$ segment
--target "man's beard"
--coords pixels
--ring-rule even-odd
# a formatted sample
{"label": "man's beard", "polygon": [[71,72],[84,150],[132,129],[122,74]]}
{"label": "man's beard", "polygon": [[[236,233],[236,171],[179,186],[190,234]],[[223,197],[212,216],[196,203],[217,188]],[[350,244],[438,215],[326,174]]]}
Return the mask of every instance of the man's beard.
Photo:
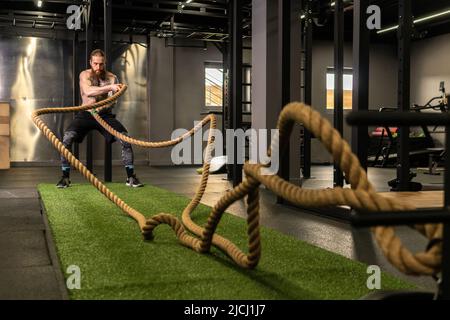
{"label": "man's beard", "polygon": [[103,82],[106,78],[106,72],[105,70],[101,70],[97,73],[91,69],[91,78],[97,80],[96,82],[99,83],[101,79]]}

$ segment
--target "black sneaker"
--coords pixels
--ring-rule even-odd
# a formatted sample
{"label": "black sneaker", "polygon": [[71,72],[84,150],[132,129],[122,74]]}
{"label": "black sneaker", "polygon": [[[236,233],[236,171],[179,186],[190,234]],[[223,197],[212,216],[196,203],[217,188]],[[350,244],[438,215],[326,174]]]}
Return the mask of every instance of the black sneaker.
{"label": "black sneaker", "polygon": [[58,182],[56,186],[58,187],[56,188],[65,188],[70,187],[71,181],[66,177],[62,177],[59,182]]}
{"label": "black sneaker", "polygon": [[143,185],[136,176],[134,173],[131,177],[127,178],[126,183],[127,186],[134,187],[142,187]]}

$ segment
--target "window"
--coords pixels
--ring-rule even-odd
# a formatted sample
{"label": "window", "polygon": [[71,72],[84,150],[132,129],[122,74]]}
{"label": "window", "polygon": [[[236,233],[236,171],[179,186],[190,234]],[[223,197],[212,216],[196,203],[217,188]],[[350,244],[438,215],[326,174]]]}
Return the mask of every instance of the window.
{"label": "window", "polygon": [[[351,68],[344,68],[343,81],[343,109],[352,109],[352,91],[353,77]],[[326,81],[326,92],[327,90],[326,105],[327,109],[334,109],[334,87],[335,83],[334,82],[335,78],[334,73],[334,68],[327,68]]]}
{"label": "window", "polygon": [[223,104],[223,69],[221,64],[215,63],[205,63],[205,106],[212,108],[222,108]]}
{"label": "window", "polygon": [[[217,109],[222,110],[223,104],[223,94],[224,82],[223,65],[218,62],[206,62],[204,67],[205,71],[205,107],[208,109]],[[251,64],[243,64],[242,69],[242,111],[247,114],[251,112]]]}

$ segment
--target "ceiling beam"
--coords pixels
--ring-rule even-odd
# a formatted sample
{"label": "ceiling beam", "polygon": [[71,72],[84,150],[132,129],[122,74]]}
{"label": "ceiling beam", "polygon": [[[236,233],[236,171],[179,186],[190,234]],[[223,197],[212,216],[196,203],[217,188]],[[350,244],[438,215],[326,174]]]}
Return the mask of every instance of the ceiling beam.
{"label": "ceiling beam", "polygon": [[197,11],[195,10],[187,10],[183,9],[181,12],[177,9],[157,8],[141,6],[119,5],[113,4],[113,8],[121,10],[141,12],[144,11],[148,12],[165,13],[169,13],[181,15],[191,15],[209,17],[216,18],[227,19],[227,16],[224,14],[222,15],[214,13]]}
{"label": "ceiling beam", "polygon": [[132,0],[127,2],[135,2],[153,4],[151,5],[157,4],[172,5],[176,7],[180,4],[184,4],[185,8],[189,7],[198,8],[204,8],[218,10],[226,10],[227,8],[226,4],[227,3],[223,2],[223,6],[218,5],[219,2],[213,4],[201,3],[194,2],[186,3],[186,1],[179,0],[179,1],[157,0]]}
{"label": "ceiling beam", "polygon": [[11,26],[10,24],[6,25],[0,22],[0,35],[17,36],[22,36],[37,37],[57,39],[73,39],[73,31],[69,31],[67,28],[63,29],[55,28],[56,29],[46,28],[33,27],[15,26]]}
{"label": "ceiling beam", "polygon": [[15,19],[17,22],[17,20],[24,21],[33,21],[45,23],[53,23],[53,22],[57,23],[61,23],[65,24],[65,19],[51,18],[53,17],[47,18],[49,17],[26,16],[18,15],[8,15],[0,14],[0,19],[2,20],[11,21]]}
{"label": "ceiling beam", "polygon": [[11,14],[17,14],[22,15],[35,16],[52,17],[65,18],[66,16],[66,14],[56,13],[52,12],[36,11],[16,10],[1,9],[0,12],[0,13]]}
{"label": "ceiling beam", "polygon": [[[50,3],[55,3],[68,4],[68,5],[72,4],[79,5],[83,4],[84,1],[82,0],[43,0],[44,4],[45,2]],[[21,2],[30,2],[28,3],[36,2],[36,0],[3,0],[0,2],[16,2],[14,3]]]}

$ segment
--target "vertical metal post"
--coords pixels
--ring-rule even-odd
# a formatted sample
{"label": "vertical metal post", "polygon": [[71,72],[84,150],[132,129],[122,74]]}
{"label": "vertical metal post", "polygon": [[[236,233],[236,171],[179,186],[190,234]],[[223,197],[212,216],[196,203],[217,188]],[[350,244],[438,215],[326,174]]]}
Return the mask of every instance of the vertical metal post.
{"label": "vertical metal post", "polygon": [[[298,18],[302,7],[302,1],[296,0],[290,0],[290,9],[286,18],[289,22],[289,50],[290,52],[288,57],[290,65],[288,69],[289,81],[289,93],[288,102],[295,101],[300,101],[302,97],[302,83],[301,79],[302,75],[302,43],[300,35],[301,35],[301,19]],[[294,182],[301,183],[302,154],[302,143],[300,139],[302,131],[298,125],[294,125],[291,137],[289,153],[290,155],[288,164],[289,166],[289,179]]]}
{"label": "vertical metal post", "polygon": [[[111,53],[112,39],[112,0],[103,0],[104,4],[104,50],[106,57],[106,70],[112,70],[112,57]],[[104,169],[104,179],[107,183],[112,181],[112,144],[105,140]]]}
{"label": "vertical metal post", "polygon": [[[409,112],[410,108],[410,49],[412,26],[411,0],[399,0],[399,17],[398,40],[398,57],[399,61],[398,78],[398,110],[404,112]],[[397,169],[397,177],[399,182],[398,187],[398,191],[405,191],[409,189],[409,173],[410,169],[409,158],[409,127],[405,126],[401,126],[399,129],[398,142],[397,146],[398,150]]]}
{"label": "vertical metal post", "polygon": [[[227,69],[226,70],[226,77],[227,81],[224,85],[224,89],[226,92],[224,108],[225,129],[224,133],[226,133],[226,129],[233,129],[233,116],[232,107],[233,93],[232,79],[233,75],[232,72],[233,56],[232,52],[233,44],[233,0],[228,0],[228,42],[225,50],[227,51],[226,62]],[[231,150],[227,149],[226,151],[227,159],[227,181],[233,181],[233,176],[234,172],[233,165],[233,159],[230,158]],[[226,136],[224,140],[228,142]]]}
{"label": "vertical metal post", "polygon": [[[343,137],[343,89],[344,59],[344,17],[343,4],[342,0],[336,0],[334,8],[334,71],[334,127]],[[343,173],[339,167],[335,162],[334,167],[334,186],[343,186]]]}
{"label": "vertical metal post", "polygon": [[229,124],[227,120],[229,109],[229,76],[228,78],[229,72],[229,46],[225,44],[222,46],[223,68],[223,85],[222,92],[223,96],[222,119],[223,144],[223,155],[226,155],[226,140],[227,138],[225,133],[227,128],[228,128]]}
{"label": "vertical metal post", "polygon": [[[80,92],[78,80],[78,66],[79,62],[77,50],[78,42],[78,32],[74,32],[73,43],[72,51],[73,57],[72,66],[72,70],[73,80],[72,78],[73,86],[73,105],[76,106],[81,105],[79,104],[80,96]],[[79,145],[78,143],[74,143],[74,155],[78,160],[79,158]],[[75,113],[74,112],[73,117],[75,117]]]}
{"label": "vertical metal post", "polygon": [[[443,233],[442,263],[442,268],[441,281],[439,289],[439,299],[450,300],[450,226],[449,222],[444,224]],[[446,131],[446,139],[445,144],[447,153],[445,157],[444,187],[444,206],[448,211],[450,207],[450,158],[448,155],[450,148],[450,126],[446,126],[445,133]]]}
{"label": "vertical metal post", "polygon": [[[151,126],[152,124],[150,120],[151,118],[151,99],[150,101],[151,93],[151,85],[152,87],[151,78],[151,71],[152,73],[151,66],[151,44],[151,36],[149,33],[146,38],[147,51],[146,52],[146,65],[147,71],[146,69],[147,79],[147,100],[148,98],[147,114],[148,128],[147,126],[148,137],[151,137]],[[147,152],[147,157],[149,167],[151,165],[150,160],[150,152]]]}
{"label": "vertical metal post", "polygon": [[[353,24],[353,88],[352,111],[367,111],[369,103],[368,101],[369,91],[369,31],[366,25],[366,11],[369,4],[369,0],[354,1],[353,10],[354,15]],[[354,126],[352,129],[352,150],[357,156],[363,168],[367,170],[368,144],[368,126]]]}
{"label": "vertical metal post", "polygon": [[[231,78],[232,106],[231,110],[232,116],[232,126],[233,130],[242,129],[242,47],[242,1],[236,0],[232,0],[231,10],[230,14],[232,15],[232,39],[230,39],[232,45],[231,56],[232,54],[231,74]],[[232,168],[233,168],[233,186],[237,186],[242,180],[242,164],[237,163],[242,159],[238,159],[238,144],[235,137],[234,146],[234,156]]]}
{"label": "vertical metal post", "polygon": [[[86,26],[86,32],[85,36],[86,44],[85,50],[86,49],[85,56],[86,54],[86,69],[90,68],[89,59],[90,61],[90,54],[92,50],[93,38],[93,29],[92,16],[88,17],[88,22]],[[86,149],[86,166],[88,170],[92,172],[93,170],[93,136],[92,132],[89,132],[87,136]]]}
{"label": "vertical metal post", "polygon": [[[312,19],[310,15],[311,5],[311,0],[308,0],[306,7],[306,15],[304,28],[305,36],[305,69],[304,76],[305,74],[304,83],[305,89],[304,102],[308,105],[312,105],[312,56],[313,34],[313,23]],[[304,152],[303,156],[304,160],[303,165],[303,170],[302,174],[304,178],[311,178],[311,132],[305,129],[303,138]]]}
{"label": "vertical metal post", "polygon": [[[278,5],[278,69],[281,88],[280,87],[281,97],[280,106],[283,107],[290,102],[290,64],[290,38],[291,18],[291,14],[290,10],[291,6],[291,0],[279,0]],[[283,150],[280,150],[280,160],[279,158],[280,166],[278,175],[288,182],[290,178],[289,166],[290,154],[289,142],[282,146]],[[282,197],[277,197],[277,203],[283,203],[284,201]]]}

